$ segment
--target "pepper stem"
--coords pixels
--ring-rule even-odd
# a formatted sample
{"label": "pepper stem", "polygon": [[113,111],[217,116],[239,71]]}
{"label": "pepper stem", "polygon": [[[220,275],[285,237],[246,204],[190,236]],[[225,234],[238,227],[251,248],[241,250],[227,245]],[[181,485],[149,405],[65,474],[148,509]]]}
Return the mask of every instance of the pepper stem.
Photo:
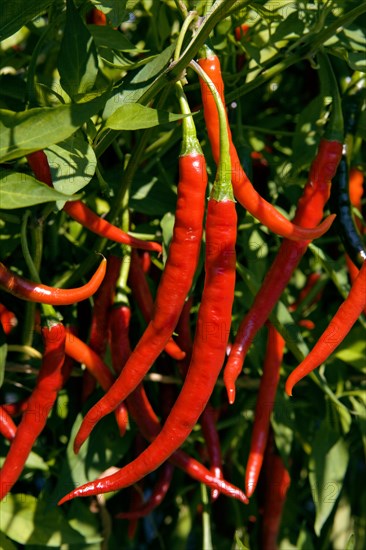
{"label": "pepper stem", "polygon": [[191,112],[188,101],[184,92],[182,83],[179,81],[175,83],[176,92],[182,114],[187,115],[183,118],[182,123],[183,134],[182,145],[180,155],[183,156],[197,154],[203,155],[200,144],[197,137],[195,124]]}
{"label": "pepper stem", "polygon": [[215,179],[211,193],[210,198],[220,202],[228,200],[235,201],[231,181],[231,170],[230,141],[228,131],[228,122],[225,107],[217,90],[212,81],[198,63],[192,60],[190,64],[191,67],[207,85],[208,88],[207,92],[212,94],[218,111],[219,121],[220,145],[220,155]]}
{"label": "pepper stem", "polygon": [[326,128],[324,137],[330,141],[338,141],[342,143],[344,139],[344,128],[341,99],[338,84],[329,58],[324,52],[318,52],[318,56],[317,56],[320,69],[320,80],[323,88],[326,87],[331,90],[332,100],[331,114]]}

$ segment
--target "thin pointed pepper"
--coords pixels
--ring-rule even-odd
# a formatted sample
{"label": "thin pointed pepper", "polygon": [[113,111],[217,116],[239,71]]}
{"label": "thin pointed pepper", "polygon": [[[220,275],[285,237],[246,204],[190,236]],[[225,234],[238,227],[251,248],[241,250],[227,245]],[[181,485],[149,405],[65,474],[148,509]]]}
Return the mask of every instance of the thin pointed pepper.
{"label": "thin pointed pepper", "polygon": [[42,431],[46,423],[48,415],[56,401],[57,395],[62,386],[62,367],[65,356],[65,350],[66,332],[64,327],[60,322],[51,326],[42,328],[42,336],[44,344],[44,351],[41,365],[34,390],[27,402],[27,407],[17,428],[15,436],[12,442],[4,463],[0,471],[0,501],[5,497],[19,478],[22,472],[27,459],[36,440]]}
{"label": "thin pointed pepper", "polygon": [[[258,194],[243,169],[234,144],[231,137],[231,132],[229,127],[231,166],[232,164],[232,181],[235,197],[244,208],[270,230],[279,235],[295,241],[312,240],[321,236],[327,231],[334,220],[334,216],[330,216],[316,227],[301,227],[296,220],[292,222],[279,213],[277,209]],[[214,159],[217,163],[219,156],[219,144],[218,117],[213,98],[207,84],[200,78],[201,91],[206,125]],[[220,59],[207,47],[198,62],[213,82],[219,93],[224,104],[224,84],[221,72]]]}
{"label": "thin pointed pepper", "polygon": [[290,476],[284,465],[282,458],[277,454],[275,454],[273,448],[269,448],[266,454],[266,477],[263,515],[261,525],[261,550],[277,550],[277,541],[283,510],[291,480]]}
{"label": "thin pointed pepper", "polygon": [[[121,267],[122,260],[116,256],[110,255],[107,262],[107,267],[106,274],[102,283],[94,297],[92,317],[90,330],[89,343],[90,348],[98,354],[102,359],[105,353],[108,337],[108,311],[113,302],[113,296]],[[83,374],[82,395],[83,404],[95,388],[95,379],[86,369]]]}
{"label": "thin pointed pepper", "polygon": [[3,406],[0,406],[0,434],[9,441],[13,440],[16,434],[16,430],[17,428],[13,420],[10,415]]}
{"label": "thin pointed pepper", "polygon": [[[107,391],[111,387],[115,380],[114,376],[99,356],[86,344],[75,335],[68,333],[68,337],[66,338],[65,349],[66,355],[81,363],[85,364],[87,369],[98,382],[104,391]],[[117,423],[121,434],[124,434],[126,429],[126,417],[124,407],[123,405],[116,407],[115,414]]]}
{"label": "thin pointed pepper", "polygon": [[[244,360],[255,335],[265,322],[273,309],[306,251],[310,241],[292,241],[288,239],[284,239],[274,261],[261,286],[250,309],[241,322],[224,371],[224,381],[227,391],[229,403],[235,403],[235,383],[242,370]],[[324,207],[330,197],[331,181],[335,174],[342,155],[343,123],[339,97],[336,88],[331,116],[325,135],[320,142],[316,156],[311,166],[307,182],[297,206],[294,222],[303,228],[315,227],[323,216]]]}
{"label": "thin pointed pepper", "polygon": [[0,287],[17,298],[28,301],[51,305],[70,305],[88,298],[94,294],[98,289],[102,282],[106,271],[106,260],[103,258],[92,278],[84,285],[78,288],[66,289],[57,288],[41,284],[24,278],[7,269],[5,265],[0,262]]}
{"label": "thin pointed pepper", "polygon": [[291,396],[293,387],[303,378],[328,359],[328,358],[338,346],[342,342],[349,332],[366,306],[366,263],[365,261],[350,290],[349,294],[337,311],[330,323],[306,358],[297,366],[287,379],[285,387],[286,393]]}
{"label": "thin pointed pepper", "polygon": [[254,418],[254,423],[248,460],[246,467],[245,478],[245,490],[249,499],[254,493],[258,480],[262,465],[270,427],[270,419],[276,394],[285,345],[285,341],[273,325],[269,323],[266,352],[262,376],[258,393]]}
{"label": "thin pointed pepper", "polygon": [[[198,261],[203,229],[203,220],[207,182],[206,163],[197,139],[193,119],[188,116],[183,119],[183,146],[179,162],[179,178],[177,203],[172,241],[169,248],[167,260],[157,291],[151,320],[120,375],[110,391],[88,412],[83,421],[75,440],[74,448],[77,452],[92,430],[97,421],[110,412],[133,391],[142,380],[171,337],[176,326],[187,295],[191,287]],[[190,114],[190,110],[182,89],[178,86],[178,95],[183,114]]]}
{"label": "thin pointed pepper", "polygon": [[[66,202],[63,208],[66,213],[76,221],[94,233],[101,237],[137,248],[154,251],[161,253],[162,249],[161,244],[154,242],[149,242],[133,237],[107,221],[96,214],[90,209],[80,200]],[[47,184],[52,187],[52,180],[51,173],[47,158],[44,151],[38,151],[27,155],[27,160],[37,180]]]}
{"label": "thin pointed pepper", "polygon": [[[238,500],[244,503],[248,503],[248,500],[242,491],[227,481],[216,477],[204,466],[199,462],[180,449],[178,449],[171,456],[169,460],[173,465],[181,469],[188,475],[200,483],[204,483],[212,489],[227,496]],[[110,336],[110,342],[113,369],[119,373],[123,368],[131,351],[128,335],[130,312],[128,306],[119,306],[112,310],[110,318],[111,327]],[[141,433],[148,441],[152,441],[157,437],[161,430],[161,424],[150,403],[144,389],[143,384],[139,384],[126,400],[126,404],[130,413],[137,425]]]}
{"label": "thin pointed pepper", "polygon": [[[139,257],[136,251],[132,250],[130,268],[128,280],[132,294],[141,312],[145,322],[149,324],[153,317],[154,313],[154,300]],[[174,359],[181,360],[185,354],[171,337],[170,337],[164,347],[164,351]]]}
{"label": "thin pointed pepper", "polygon": [[[78,496],[88,496],[121,489],[133,484],[152,471],[156,469],[182,445],[193,429],[209,400],[224,362],[230,326],[235,284],[236,258],[235,250],[237,218],[231,183],[231,170],[226,116],[224,108],[216,90],[211,89],[217,100],[220,117],[220,159],[215,180],[208,204],[206,227],[205,280],[198,316],[191,361],[185,382],[173,407],[160,432],[145,451],[134,460],[112,475],[83,485],[73,490],[61,500],[59,504]],[[196,63],[190,64],[200,75],[205,76]],[[196,396],[192,402],[192,395]]]}
{"label": "thin pointed pepper", "polygon": [[[223,478],[221,449],[219,435],[216,427],[215,412],[209,402],[205,408],[199,420],[205,442],[210,463],[210,470],[216,478],[221,479]],[[192,298],[189,298],[185,304],[180,317],[177,327],[177,331],[178,335],[177,340],[178,343],[186,353],[186,357],[178,364],[182,377],[185,378],[189,367],[192,351],[192,338],[190,326],[190,312],[192,304]],[[214,500],[218,498],[220,492],[216,489],[211,489],[211,498]]]}

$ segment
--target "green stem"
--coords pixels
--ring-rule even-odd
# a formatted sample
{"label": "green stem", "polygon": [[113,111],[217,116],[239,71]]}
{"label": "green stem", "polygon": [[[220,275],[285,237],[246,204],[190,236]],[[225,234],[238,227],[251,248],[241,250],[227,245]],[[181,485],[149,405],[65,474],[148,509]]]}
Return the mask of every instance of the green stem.
{"label": "green stem", "polygon": [[188,14],[188,9],[184,1],[182,0],[175,0],[175,3],[179,12],[180,12],[183,18],[186,18]]}
{"label": "green stem", "polygon": [[220,148],[220,155],[214,184],[211,193],[211,198],[217,201],[234,200],[233,191],[231,181],[231,168],[230,145],[228,130],[228,122],[225,107],[217,90],[212,81],[195,61],[191,61],[190,66],[208,86],[208,90],[212,93],[218,112],[219,120]]}
{"label": "green stem", "polygon": [[192,114],[186,96],[185,96],[182,83],[179,81],[175,83],[176,91],[180,106],[181,112],[187,116],[182,119],[183,138],[182,142],[182,146],[180,155],[183,156],[197,154],[203,154],[200,144],[197,138],[196,129]]}
{"label": "green stem", "polygon": [[174,60],[176,63],[179,59],[184,39],[191,23],[197,17],[197,13],[195,11],[191,11],[187,16],[183,24],[177,40],[174,56]]}
{"label": "green stem", "polygon": [[202,519],[203,525],[203,534],[202,547],[206,550],[213,550],[212,540],[210,519],[209,506],[208,491],[206,485],[201,483],[201,495],[203,507]]}

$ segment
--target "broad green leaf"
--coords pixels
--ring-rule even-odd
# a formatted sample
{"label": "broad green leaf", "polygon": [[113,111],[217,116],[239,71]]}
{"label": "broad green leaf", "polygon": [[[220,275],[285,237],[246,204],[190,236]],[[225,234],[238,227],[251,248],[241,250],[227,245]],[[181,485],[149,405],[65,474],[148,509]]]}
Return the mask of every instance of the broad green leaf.
{"label": "broad green leaf", "polygon": [[97,25],[88,25],[88,28],[93,37],[95,42],[98,47],[103,47],[116,50],[122,52],[134,52],[141,51],[136,48],[123,34],[110,27]]}
{"label": "broad green leaf", "polygon": [[309,463],[309,479],[314,502],[316,509],[316,515],[314,527],[316,534],[319,535],[323,526],[333,509],[340,494],[348,464],[349,458],[349,452],[345,442],[338,432],[334,431],[326,421],[324,420],[316,434]]}
{"label": "broad green leaf", "polygon": [[83,21],[72,0],[67,0],[66,22],[58,59],[58,67],[60,75],[60,82],[63,89],[73,98],[79,94],[87,93],[92,89],[95,83],[98,71],[98,61],[96,47],[93,39],[89,31]]}
{"label": "broad green leaf", "polygon": [[0,171],[0,208],[6,210],[26,207],[47,202],[74,200],[78,197],[61,193],[43,183],[40,182],[31,176],[21,173],[6,171]]}
{"label": "broad green leaf", "polygon": [[292,145],[293,153],[293,172],[297,173],[302,169],[309,166],[314,157],[317,146],[319,131],[319,127],[318,122],[323,110],[323,99],[320,94],[306,106],[302,110],[298,118]]}
{"label": "broad green leaf", "polygon": [[349,53],[348,51],[348,61],[349,65],[353,70],[358,71],[365,73],[366,71],[366,60],[365,51],[361,52],[354,52],[350,51]]}
{"label": "broad green leaf", "polygon": [[366,354],[366,340],[365,329],[356,325],[355,326],[334,353],[332,357],[340,359],[354,368],[357,368],[366,373],[366,364],[365,360]]}
{"label": "broad green leaf", "polygon": [[62,544],[79,544],[83,543],[83,538],[76,529],[74,530],[68,523],[65,518],[62,510],[56,506],[51,506],[47,503],[30,495],[20,494],[8,494],[6,498],[1,502],[0,525],[0,530],[10,538],[20,544],[24,544],[29,545],[34,544],[45,545],[52,547],[60,548]]}
{"label": "broad green leaf", "polygon": [[[3,550],[17,550],[17,548],[4,534],[0,532],[0,548]],[[0,512],[1,514],[1,510]]]}
{"label": "broad green leaf", "polygon": [[166,67],[174,52],[175,44],[172,44],[162,52],[135,74],[129,74],[120,85],[116,87],[111,98],[106,103],[103,117],[107,119],[120,107],[124,104],[129,103],[138,103],[140,99],[156,78]]}
{"label": "broad green leaf", "polygon": [[129,430],[122,439],[118,431],[114,416],[110,415],[104,418],[97,424],[88,440],[82,447],[76,456],[73,449],[73,443],[76,434],[81,424],[82,417],[79,415],[76,420],[73,427],[66,453],[67,458],[60,472],[57,485],[52,496],[55,503],[68,492],[76,486],[97,478],[102,472],[119,461],[131,442],[131,433]]}
{"label": "broad green leaf", "polygon": [[93,149],[87,140],[83,132],[78,131],[65,140],[46,149],[47,156],[51,170],[53,184],[56,190],[65,194],[72,195],[87,185],[95,173],[97,164],[97,160]]}
{"label": "broad green leaf", "polygon": [[85,103],[62,105],[51,108],[36,108],[20,112],[16,112],[0,109],[0,163],[24,156],[32,152],[42,149],[66,139],[71,135],[102,108],[106,96],[104,95]]}
{"label": "broad green leaf", "polygon": [[132,185],[131,190],[130,205],[133,210],[150,215],[159,216],[163,215],[167,212],[173,212],[176,204],[176,194],[167,186],[163,186],[156,176],[146,181],[146,177],[142,173],[141,177],[135,179],[135,181]]}
{"label": "broad green leaf", "polygon": [[1,11],[0,28],[0,41],[1,41],[10,36],[20,29],[20,28],[45,11],[53,2],[53,0],[39,0],[35,1],[23,0],[14,0],[12,1],[2,0],[0,6]]}
{"label": "broad green leaf", "polygon": [[360,390],[359,396],[350,396],[350,400],[352,404],[353,409],[355,410],[357,414],[356,419],[356,423],[360,431],[363,445],[364,454],[366,460],[366,397],[364,391]]}
{"label": "broad green leaf", "polygon": [[118,108],[107,120],[105,126],[114,130],[135,130],[149,128],[182,119],[184,115],[171,113],[146,107],[142,105],[132,103],[134,104],[125,104]]}

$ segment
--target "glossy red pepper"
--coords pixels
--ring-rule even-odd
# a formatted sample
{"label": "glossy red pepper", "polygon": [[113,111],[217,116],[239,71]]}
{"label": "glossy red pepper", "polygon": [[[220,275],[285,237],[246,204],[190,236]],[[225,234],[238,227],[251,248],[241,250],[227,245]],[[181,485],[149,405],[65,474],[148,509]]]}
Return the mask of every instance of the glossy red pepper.
{"label": "glossy red pepper", "polygon": [[[138,306],[146,323],[150,323],[154,316],[154,301],[148,282],[139,257],[136,251],[132,251],[131,256],[131,261],[128,281],[131,289],[132,295]],[[184,353],[171,337],[170,337],[164,347],[165,352],[173,358],[173,359],[180,360],[184,357]],[[160,307],[159,304],[155,307]]]}
{"label": "glossy red pepper", "polygon": [[[210,471],[197,461],[179,449],[172,454],[169,460],[174,465],[181,469],[188,475],[199,482],[208,485],[212,490],[217,491],[225,495],[239,500],[244,503],[249,502],[242,491],[225,480],[214,476]],[[142,384],[141,383],[131,395],[125,400],[129,411],[143,436],[149,441],[153,441],[161,430],[161,425],[149,401]],[[112,314],[110,319],[111,325],[111,338],[110,343],[111,349],[112,363],[116,372],[122,370],[126,360],[126,350],[131,353],[128,335],[128,329],[130,317],[129,307],[125,306],[121,306],[112,310]]]}
{"label": "glossy red pepper", "polygon": [[269,323],[266,352],[262,375],[258,394],[254,418],[254,423],[248,460],[246,467],[245,478],[245,490],[248,497],[250,498],[254,492],[257,484],[263,461],[264,453],[267,443],[270,426],[270,417],[272,412],[276,394],[285,345],[285,341],[271,323]]}
{"label": "glossy red pepper", "polygon": [[264,507],[261,525],[261,539],[260,548],[264,550],[277,550],[277,542],[283,509],[286,499],[288,490],[291,483],[290,475],[285,467],[281,457],[272,449],[267,449],[265,464],[266,473],[265,482]]}
{"label": "glossy red pepper", "polygon": [[16,426],[10,415],[3,406],[0,405],[0,434],[5,438],[10,441],[14,440],[16,433]]}
{"label": "glossy red pepper", "polygon": [[[254,302],[249,311],[242,320],[229,356],[224,372],[224,380],[228,395],[229,402],[233,403],[235,399],[235,382],[242,369],[244,360],[255,335],[267,319],[288,283],[292,275],[308,247],[309,241],[302,241],[296,242],[285,239],[282,243],[275,259],[266,275],[261,287],[255,298]],[[308,180],[298,204],[294,220],[298,224],[307,227],[315,227],[323,215],[323,210],[330,193],[331,180],[334,175],[342,153],[342,143],[323,139],[320,143],[316,157],[311,166]]]}
{"label": "glossy red pepper", "polygon": [[[88,436],[96,422],[110,412],[136,388],[166,345],[176,326],[187,295],[191,287],[198,261],[203,228],[203,220],[207,179],[205,160],[196,137],[194,123],[189,116],[183,119],[183,149],[179,161],[179,173],[178,194],[173,235],[170,245],[166,265],[158,288],[151,320],[114,386],[89,412],[84,419],[76,438],[74,448],[77,451]],[[184,114],[189,114],[189,108],[184,97],[179,95]]]}
{"label": "glossy red pepper", "polygon": [[[161,253],[162,249],[161,244],[154,242],[149,242],[133,237],[116,226],[113,225],[90,210],[82,201],[77,200],[66,202],[63,208],[68,215],[88,229],[99,236],[119,243],[146,250],[154,251]],[[47,184],[52,187],[52,180],[51,173],[46,155],[43,151],[38,151],[27,155],[27,160],[37,180]]]}
{"label": "glossy red pepper", "polygon": [[344,339],[366,306],[366,261],[362,267],[352,286],[348,296],[339,308],[326,329],[321,336],[311,351],[307,356],[290,375],[286,382],[285,388],[288,395],[292,395],[292,390],[295,384],[323,363],[333,352]]}
{"label": "glossy red pepper", "polygon": [[35,387],[27,402],[27,407],[23,414],[21,421],[17,429],[4,463],[0,471],[0,501],[6,496],[20,476],[33,445],[45,426],[49,414],[56,400],[58,392],[62,386],[62,367],[65,356],[66,331],[62,324],[57,323],[48,328],[42,328],[42,334],[44,345],[44,350],[42,362],[37,378]]}
{"label": "glossy red pepper", "polygon": [[71,289],[63,289],[48,286],[34,282],[19,276],[9,270],[0,261],[0,287],[18,298],[29,301],[53,305],[70,305],[88,298],[94,294],[98,289],[102,282],[106,271],[106,261],[104,257],[96,271],[88,283],[80,287]]}
{"label": "glossy red pepper", "polygon": [[[65,351],[66,355],[79,362],[84,364],[87,369],[98,382],[104,391],[107,391],[112,385],[115,379],[112,373],[108,368],[100,357],[86,344],[80,340],[76,335],[68,334],[65,345]],[[116,407],[115,414],[118,426],[121,434],[124,434],[126,429],[126,420],[125,409],[123,405]]]}
{"label": "glossy red pepper", "polygon": [[231,321],[231,314],[235,284],[236,259],[235,248],[237,219],[231,184],[231,175],[227,129],[223,105],[221,103],[220,116],[221,156],[207,211],[206,229],[205,279],[201,302],[199,310],[191,362],[184,384],[175,404],[158,435],[141,455],[111,476],[82,485],[64,497],[61,502],[77,496],[88,496],[120,489],[131,485],[158,467],[166,460],[181,446],[193,429],[209,400],[224,361]]}
{"label": "glossy red pepper", "polygon": [[6,308],[3,304],[0,303],[0,323],[1,325],[5,335],[7,335],[17,326],[18,322],[16,317],[14,313]]}
{"label": "glossy red pepper", "polygon": [[[335,216],[330,216],[317,227],[309,225],[301,227],[296,219],[292,222],[279,213],[274,206],[269,203],[257,193],[242,167],[235,147],[232,141],[231,134],[229,127],[231,163],[232,167],[232,181],[235,197],[243,207],[264,225],[277,234],[292,240],[311,240],[319,237],[328,230]],[[201,89],[205,120],[213,155],[217,163],[219,156],[219,148],[218,115],[212,95],[208,87],[202,79],[200,79]],[[206,73],[210,77],[221,96],[224,103],[224,84],[221,73],[220,59],[211,51],[206,49],[205,56],[199,59],[199,63]]]}
{"label": "glossy red pepper", "polygon": [[[89,340],[89,345],[102,359],[105,353],[108,339],[108,311],[113,302],[113,297],[122,262],[120,258],[110,255],[107,262],[107,267],[106,274],[102,283],[98,290],[94,296],[94,300]],[[87,370],[83,372],[82,403],[89,397],[95,388],[95,379]]]}

